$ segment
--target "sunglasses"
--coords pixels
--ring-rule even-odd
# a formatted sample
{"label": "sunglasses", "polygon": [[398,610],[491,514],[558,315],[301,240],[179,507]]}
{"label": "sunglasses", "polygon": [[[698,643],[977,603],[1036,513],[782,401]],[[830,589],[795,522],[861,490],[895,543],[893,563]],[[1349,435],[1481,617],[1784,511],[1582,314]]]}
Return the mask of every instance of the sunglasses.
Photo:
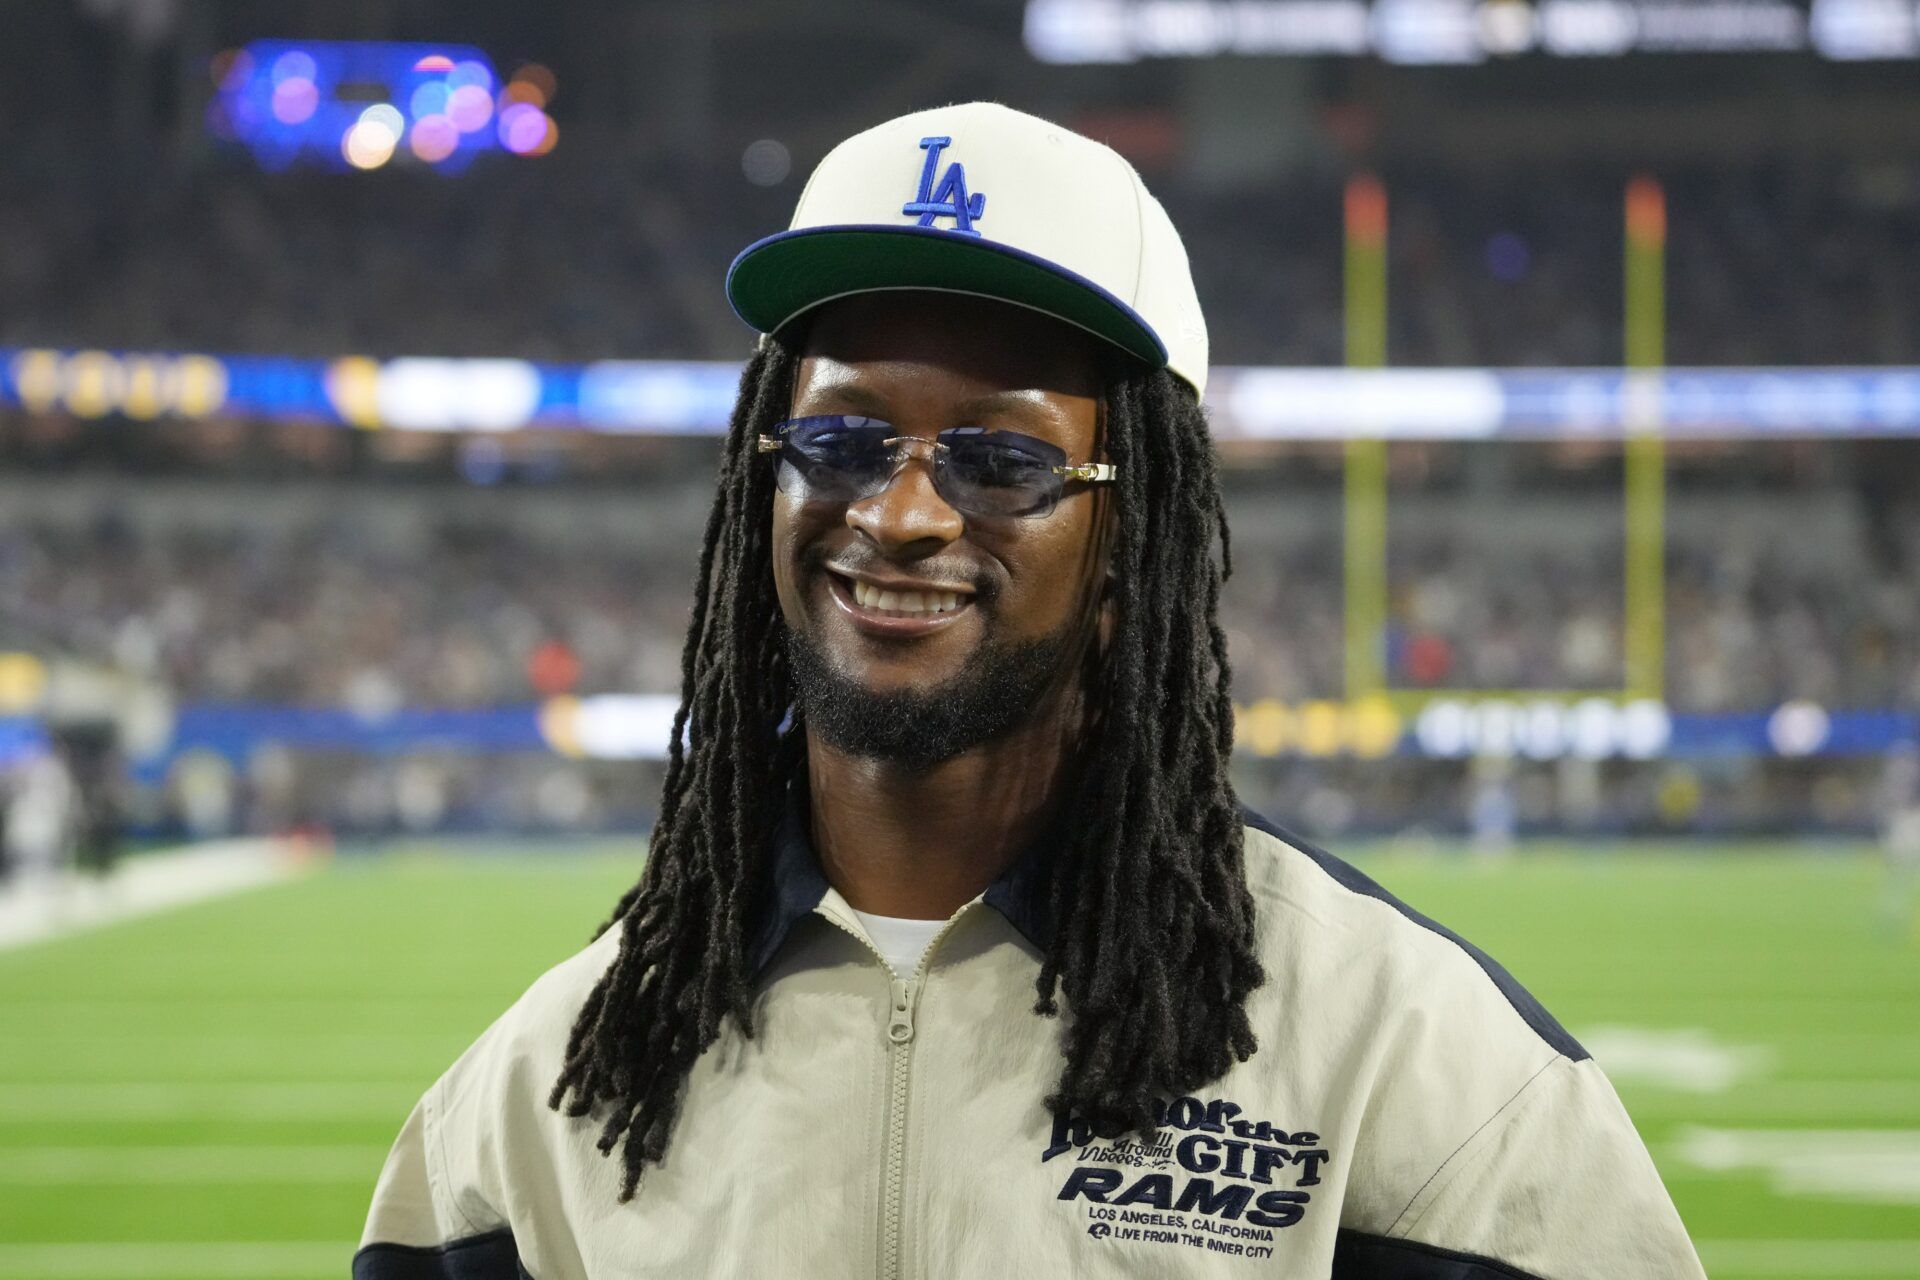
{"label": "sunglasses", "polygon": [[1102,483],[1115,479],[1116,466],[1104,463],[1068,464],[1065,452],[1052,443],[1019,433],[966,427],[944,430],[932,441],[900,434],[892,424],[873,418],[845,415],[822,415],[797,418],[778,424],[773,435],[759,436],[758,451],[779,453],[778,489],[803,500],[854,502],[882,492],[911,453],[924,450],[930,458],[934,490],[955,510],[969,515],[1024,518],[1045,516],[1054,509],[1068,480]]}

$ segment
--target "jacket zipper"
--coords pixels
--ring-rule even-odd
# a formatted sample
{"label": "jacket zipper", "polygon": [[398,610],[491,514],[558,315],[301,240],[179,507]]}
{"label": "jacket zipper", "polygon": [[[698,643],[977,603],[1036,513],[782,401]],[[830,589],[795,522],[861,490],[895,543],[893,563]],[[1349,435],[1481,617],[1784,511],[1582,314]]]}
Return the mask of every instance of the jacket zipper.
{"label": "jacket zipper", "polygon": [[903,1215],[907,1104],[909,1099],[909,1073],[915,1029],[914,1017],[928,959],[959,917],[957,913],[930,939],[912,976],[904,979],[894,975],[890,961],[867,939],[842,923],[841,927],[864,943],[890,975],[889,1018],[886,1033],[889,1061],[888,1137],[883,1169],[880,1274],[883,1280],[897,1280],[901,1273],[901,1228]]}
{"label": "jacket zipper", "polygon": [[901,1225],[904,1203],[904,1169],[909,1068],[911,1059],[919,973],[924,966],[924,956],[912,979],[893,978],[891,982],[890,1016],[886,1034],[890,1045],[890,1091],[888,1137],[883,1179],[882,1246],[881,1276],[886,1280],[897,1280],[901,1272]]}

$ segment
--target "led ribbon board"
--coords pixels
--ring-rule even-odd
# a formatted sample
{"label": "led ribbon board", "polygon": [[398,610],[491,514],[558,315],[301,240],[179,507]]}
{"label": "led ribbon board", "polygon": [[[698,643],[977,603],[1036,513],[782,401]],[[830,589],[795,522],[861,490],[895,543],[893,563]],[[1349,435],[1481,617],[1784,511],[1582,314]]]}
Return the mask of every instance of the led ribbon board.
{"label": "led ribbon board", "polygon": [[1920,57],[1920,18],[1910,0],[1176,0],[1028,0],[1024,23],[1025,46],[1038,61],[1056,64],[1129,63],[1145,59],[1238,56],[1376,56],[1387,62],[1415,65],[1471,64],[1526,55],[1602,59],[1632,54],[1807,53],[1832,61],[1905,60]]}
{"label": "led ribbon board", "polygon": [[[1217,440],[1620,440],[1650,421],[1666,439],[1920,437],[1920,367],[1573,369],[1225,367],[1211,371],[1208,399],[1212,431]],[[253,417],[270,420],[321,421],[365,429],[501,431],[531,428],[650,435],[724,435],[738,387],[740,365],[727,361],[604,361],[571,365],[515,359],[304,357],[0,347],[0,408],[67,412],[83,419]]]}

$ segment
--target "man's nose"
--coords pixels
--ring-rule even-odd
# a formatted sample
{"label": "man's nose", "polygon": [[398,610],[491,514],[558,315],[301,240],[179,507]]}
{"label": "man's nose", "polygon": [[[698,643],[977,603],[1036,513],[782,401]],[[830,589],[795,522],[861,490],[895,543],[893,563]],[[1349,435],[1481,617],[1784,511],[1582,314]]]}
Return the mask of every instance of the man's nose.
{"label": "man's nose", "polygon": [[917,449],[900,461],[888,485],[877,494],[848,505],[846,519],[849,526],[867,536],[883,554],[893,557],[912,559],[928,555],[958,539],[964,531],[964,518],[939,495],[933,482],[934,455],[930,449]]}

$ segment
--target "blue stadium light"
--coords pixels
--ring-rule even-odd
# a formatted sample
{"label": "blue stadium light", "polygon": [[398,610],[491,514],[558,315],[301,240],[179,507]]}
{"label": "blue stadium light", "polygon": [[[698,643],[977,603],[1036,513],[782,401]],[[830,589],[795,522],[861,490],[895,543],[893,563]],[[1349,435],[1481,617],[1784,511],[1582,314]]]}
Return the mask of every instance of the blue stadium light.
{"label": "blue stadium light", "polygon": [[37,718],[30,716],[14,716],[0,715],[0,769],[9,769],[41,756],[48,751],[48,742],[44,727]]}
{"label": "blue stadium light", "polygon": [[214,136],[246,145],[265,169],[280,170],[299,162],[346,170],[375,170],[395,161],[416,162],[449,174],[463,171],[481,151],[504,150],[527,157],[545,154],[557,141],[557,129],[545,109],[555,86],[550,71],[529,63],[505,82],[486,53],[470,46],[375,42],[261,40],[218,56],[212,66],[217,90],[208,112],[207,127]]}

